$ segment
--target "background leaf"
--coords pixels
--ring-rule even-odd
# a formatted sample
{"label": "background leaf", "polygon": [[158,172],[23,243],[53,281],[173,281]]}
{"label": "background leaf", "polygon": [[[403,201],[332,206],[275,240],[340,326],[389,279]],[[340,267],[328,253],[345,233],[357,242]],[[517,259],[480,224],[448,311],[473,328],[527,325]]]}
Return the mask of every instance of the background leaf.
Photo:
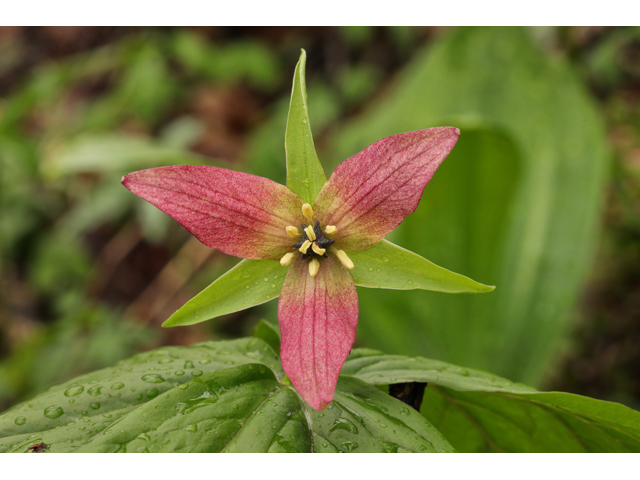
{"label": "background leaf", "polygon": [[340,130],[336,159],[346,158],[379,139],[392,134],[443,125],[453,125],[462,129],[460,140],[427,187],[420,207],[388,239],[451,270],[498,287],[493,294],[478,296],[447,296],[426,292],[360,291],[361,319],[358,338],[369,346],[395,353],[420,354],[494,372],[514,380],[537,384],[561,345],[574,303],[590,266],[597,229],[608,160],[601,123],[583,89],[564,62],[545,56],[522,29],[474,28],[457,30],[414,59],[392,92],[381,104],[368,108],[357,121]]}

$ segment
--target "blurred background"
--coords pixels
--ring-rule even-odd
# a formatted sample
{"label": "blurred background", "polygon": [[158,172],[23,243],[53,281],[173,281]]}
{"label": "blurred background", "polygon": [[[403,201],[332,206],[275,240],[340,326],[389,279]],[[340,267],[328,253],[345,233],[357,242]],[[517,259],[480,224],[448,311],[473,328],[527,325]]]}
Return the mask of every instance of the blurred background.
{"label": "blurred background", "polygon": [[462,129],[460,141],[427,187],[419,208],[388,238],[440,265],[498,288],[487,295],[451,295],[420,291],[359,290],[361,314],[356,344],[398,354],[421,355],[487,371],[542,388],[563,390],[640,407],[640,29],[595,27],[547,28],[192,28],[0,27],[0,411],[53,385],[148,349],[249,335],[260,317],[276,322],[275,302],[190,327],[163,329],[159,326],[173,312],[239,260],[201,245],[174,221],[120,186],[123,173],[171,164],[204,164],[242,170],[285,183],[284,134],[293,71],[302,47],[308,52],[307,76],[310,116],[318,152],[327,174],[342,160],[387,135],[449,124]]}

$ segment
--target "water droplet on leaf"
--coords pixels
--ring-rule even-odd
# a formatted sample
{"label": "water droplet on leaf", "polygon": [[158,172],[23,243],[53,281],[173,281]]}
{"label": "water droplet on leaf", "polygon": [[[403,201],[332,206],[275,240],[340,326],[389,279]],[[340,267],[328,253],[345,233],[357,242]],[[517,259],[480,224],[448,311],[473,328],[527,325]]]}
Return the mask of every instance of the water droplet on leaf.
{"label": "water droplet on leaf", "polygon": [[59,406],[54,405],[47,407],[44,411],[44,416],[51,419],[55,419],[61,416],[64,412],[62,408]]}
{"label": "water droplet on leaf", "polygon": [[14,423],[17,425],[24,425],[26,422],[26,418],[22,416],[18,416],[20,417],[16,417]]}
{"label": "water droplet on leaf", "polygon": [[155,374],[147,374],[142,377],[142,380],[148,383],[161,383],[165,381],[165,380],[161,375]]}
{"label": "water droplet on leaf", "polygon": [[71,386],[65,390],[64,395],[68,397],[74,396],[78,395],[84,391],[84,387],[80,385],[73,385]]}

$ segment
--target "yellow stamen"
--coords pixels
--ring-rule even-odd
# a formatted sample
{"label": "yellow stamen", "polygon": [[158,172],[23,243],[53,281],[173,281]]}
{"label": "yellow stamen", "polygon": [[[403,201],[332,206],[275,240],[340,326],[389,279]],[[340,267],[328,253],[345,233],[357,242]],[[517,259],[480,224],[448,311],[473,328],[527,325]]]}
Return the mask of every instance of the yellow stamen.
{"label": "yellow stamen", "polygon": [[290,253],[286,253],[281,259],[280,262],[282,266],[287,266],[291,264],[295,257],[295,254],[292,252],[288,252]]}
{"label": "yellow stamen", "polygon": [[304,229],[305,233],[306,233],[308,238],[310,241],[314,241],[316,240],[316,236],[312,226],[308,226],[308,227]]}
{"label": "yellow stamen", "polygon": [[307,251],[311,245],[311,243],[309,240],[305,240],[305,241],[299,249],[300,252],[306,255]]}
{"label": "yellow stamen", "polygon": [[337,231],[337,230],[336,226],[331,225],[327,225],[325,229],[324,228],[324,233],[327,235],[331,235],[336,233]]}
{"label": "yellow stamen", "polygon": [[335,254],[338,259],[346,268],[350,270],[354,268],[354,264],[344,251],[335,249],[335,247],[330,247],[330,251],[334,254]]}
{"label": "yellow stamen", "polygon": [[287,234],[291,237],[293,238],[297,238],[301,235],[298,229],[294,226],[287,226],[286,229]]}
{"label": "yellow stamen", "polygon": [[309,272],[312,277],[316,276],[319,270],[320,264],[318,260],[316,259],[312,259],[309,263]]}
{"label": "yellow stamen", "polygon": [[326,252],[326,249],[322,248],[321,248],[315,243],[313,243],[312,246],[312,250],[317,254],[321,256]]}
{"label": "yellow stamen", "polygon": [[309,222],[313,222],[313,210],[310,204],[306,203],[302,206],[302,212],[304,216]]}

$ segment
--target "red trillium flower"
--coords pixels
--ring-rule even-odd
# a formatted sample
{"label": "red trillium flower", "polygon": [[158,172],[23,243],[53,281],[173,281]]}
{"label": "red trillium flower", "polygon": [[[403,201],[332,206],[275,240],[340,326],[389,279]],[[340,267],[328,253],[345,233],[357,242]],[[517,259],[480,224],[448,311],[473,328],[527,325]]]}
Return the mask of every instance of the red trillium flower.
{"label": "red trillium flower", "polygon": [[205,245],[241,258],[263,260],[279,260],[283,267],[289,267],[278,304],[278,316],[281,332],[281,359],[284,370],[306,402],[315,409],[322,409],[332,401],[340,370],[354,343],[358,318],[358,300],[354,282],[349,272],[355,266],[347,254],[376,245],[417,208],[425,186],[458,139],[459,129],[451,127],[441,127],[396,135],[382,139],[339,165],[322,188],[313,206],[302,201],[300,197],[284,186],[265,178],[210,166],[177,166],[156,168],[128,174],[122,180],[124,186],[174,218]]}
{"label": "red trillium flower", "polygon": [[[323,409],[332,401],[340,371],[354,343],[358,318],[357,286],[403,289],[419,288],[447,292],[485,292],[494,289],[437,266],[425,259],[383,239],[417,208],[425,186],[456,143],[460,132],[455,127],[440,127],[395,135],[382,139],[340,164],[327,182],[317,158],[309,126],[304,78],[305,56],[304,50],[296,70],[285,140],[287,155],[287,187],[261,177],[210,166],[170,166],[127,174],[121,181],[127,188],[174,218],[205,245],[245,259],[173,315],[164,325],[173,326],[195,323],[255,305],[279,296],[278,317],[281,333],[280,355],[284,371],[305,401],[315,409]],[[251,295],[250,285],[242,286],[242,279],[253,275],[266,280],[274,277],[273,291]]]}

